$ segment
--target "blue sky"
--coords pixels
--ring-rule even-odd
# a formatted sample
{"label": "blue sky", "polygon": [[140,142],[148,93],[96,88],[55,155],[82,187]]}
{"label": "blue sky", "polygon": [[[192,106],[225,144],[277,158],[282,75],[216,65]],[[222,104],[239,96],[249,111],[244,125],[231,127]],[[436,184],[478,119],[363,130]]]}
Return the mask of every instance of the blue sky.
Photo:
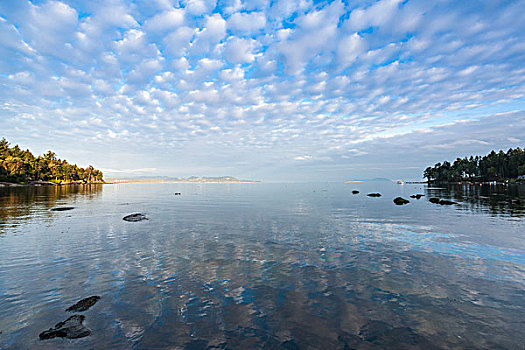
{"label": "blue sky", "polygon": [[213,176],[226,175],[270,181],[291,181],[340,180],[376,177],[419,179],[425,167],[447,159],[525,145],[525,1],[429,1],[411,0],[349,1],[183,0],[26,1],[0,0],[0,136],[40,154],[50,148],[63,158],[82,166],[92,164],[110,176],[166,175],[171,176]]}

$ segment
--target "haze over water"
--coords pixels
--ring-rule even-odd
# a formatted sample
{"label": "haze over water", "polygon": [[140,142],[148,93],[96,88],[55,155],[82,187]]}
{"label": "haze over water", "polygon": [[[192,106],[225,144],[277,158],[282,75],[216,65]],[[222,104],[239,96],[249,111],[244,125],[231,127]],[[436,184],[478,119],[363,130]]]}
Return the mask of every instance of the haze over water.
{"label": "haze over water", "polygon": [[[162,349],[250,348],[323,349],[336,348],[490,348],[517,349],[525,347],[525,293],[524,188],[479,186],[432,189],[422,185],[400,185],[382,182],[356,184],[324,183],[294,184],[142,184],[0,189],[0,349],[36,348],[51,349],[71,348]],[[101,295],[101,301],[84,313],[91,336],[76,340],[59,339],[39,341],[38,334],[70,316],[64,309],[89,295]],[[404,206],[393,205],[392,198],[420,193],[427,195]],[[150,220],[130,224],[121,219],[126,215],[138,212],[145,214]],[[430,196],[457,200],[459,205],[442,206],[428,202]],[[72,211],[52,212],[51,207],[74,206]],[[381,198],[366,197],[368,192],[382,192]]]}

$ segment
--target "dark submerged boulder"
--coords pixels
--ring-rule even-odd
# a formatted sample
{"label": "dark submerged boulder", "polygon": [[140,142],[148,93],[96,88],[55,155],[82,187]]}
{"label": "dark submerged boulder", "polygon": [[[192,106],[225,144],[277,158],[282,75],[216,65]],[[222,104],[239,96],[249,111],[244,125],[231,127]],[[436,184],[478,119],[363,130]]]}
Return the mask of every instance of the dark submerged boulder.
{"label": "dark submerged boulder", "polygon": [[133,222],[137,222],[145,220],[148,220],[148,218],[144,215],[140,213],[136,213],[125,216],[123,219],[124,221]]}
{"label": "dark submerged boulder", "polygon": [[409,203],[409,200],[407,200],[401,197],[398,197],[393,200],[393,202],[397,205],[404,205]]}
{"label": "dark submerged boulder", "polygon": [[440,199],[436,197],[433,197],[428,200],[432,203],[439,204],[440,200]]}
{"label": "dark submerged boulder", "polygon": [[367,196],[372,197],[379,197],[383,196],[379,193],[370,193],[368,194],[367,195]]}
{"label": "dark submerged boulder", "polygon": [[374,347],[372,348],[385,349],[439,349],[436,346],[422,335],[409,327],[395,327],[385,322],[377,320],[372,320],[360,328],[359,336],[366,344],[365,348]]}
{"label": "dark submerged boulder", "polygon": [[91,306],[95,305],[96,303],[100,298],[100,296],[91,296],[86,298],[79,301],[75,304],[66,309],[66,311],[71,312],[80,312],[88,310]]}
{"label": "dark submerged boulder", "polygon": [[410,198],[414,198],[418,200],[425,195],[421,194],[414,194],[416,195],[411,195]]}
{"label": "dark submerged boulder", "polygon": [[54,328],[50,328],[50,329],[39,334],[39,338],[42,340],[51,339],[57,337],[59,337],[71,339],[75,339],[85,337],[91,334],[91,331],[87,328],[83,326],[82,322],[84,321],[85,317],[84,315],[73,315],[66,320],[62,322],[57,323]]}
{"label": "dark submerged boulder", "polygon": [[52,211],[66,211],[75,209],[75,207],[58,207],[50,209]]}
{"label": "dark submerged boulder", "polygon": [[443,205],[449,205],[458,204],[458,203],[453,201],[447,200],[440,200],[438,204]]}
{"label": "dark submerged boulder", "polygon": [[352,190],[352,194],[357,194],[360,192],[357,190]]}

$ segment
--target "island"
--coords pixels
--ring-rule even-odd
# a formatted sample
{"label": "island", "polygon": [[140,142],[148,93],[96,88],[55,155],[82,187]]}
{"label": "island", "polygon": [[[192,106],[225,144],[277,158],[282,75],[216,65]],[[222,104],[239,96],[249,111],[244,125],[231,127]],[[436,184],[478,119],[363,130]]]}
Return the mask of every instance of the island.
{"label": "island", "polygon": [[432,167],[427,167],[423,175],[429,183],[451,183],[474,182],[525,182],[525,151],[518,147],[515,149],[510,148],[506,153],[502,149],[498,152],[492,151],[487,155],[483,156],[473,156],[461,158],[457,158],[453,163],[446,161],[436,164]]}
{"label": "island", "polygon": [[231,176],[213,177],[208,177],[192,176],[187,178],[179,177],[149,177],[127,178],[108,178],[106,182],[115,183],[258,183],[261,181],[249,180],[241,180]]}
{"label": "island", "polygon": [[28,150],[23,150],[17,145],[11,147],[9,142],[4,138],[0,142],[0,187],[3,187],[23,184],[30,185],[56,185],[81,184],[104,183],[103,175],[102,171],[96,169],[91,165],[85,168],[80,167],[75,164],[71,164],[66,160],[59,159],[55,153],[51,151],[36,157]]}

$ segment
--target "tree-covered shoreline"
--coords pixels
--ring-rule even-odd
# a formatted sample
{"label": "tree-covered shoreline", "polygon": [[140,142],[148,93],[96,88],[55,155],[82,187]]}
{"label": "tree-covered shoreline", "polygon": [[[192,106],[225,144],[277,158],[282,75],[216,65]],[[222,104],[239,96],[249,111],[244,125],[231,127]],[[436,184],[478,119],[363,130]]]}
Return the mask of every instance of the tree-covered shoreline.
{"label": "tree-covered shoreline", "polygon": [[10,143],[3,137],[0,141],[0,181],[16,183],[45,182],[50,182],[58,184],[73,183],[103,183],[103,173],[90,165],[85,168],[79,167],[75,164],[70,164],[65,160],[59,159],[55,153],[51,151],[36,157],[28,150],[23,150],[17,145],[10,147]]}
{"label": "tree-covered shoreline", "polygon": [[513,181],[525,174],[525,151],[518,147],[515,149],[510,148],[506,153],[502,150],[496,153],[494,150],[489,154],[485,156],[473,156],[461,158],[457,158],[453,163],[446,161],[442,163],[438,163],[431,167],[426,168],[423,175],[430,182],[461,182],[465,181],[472,182]]}

